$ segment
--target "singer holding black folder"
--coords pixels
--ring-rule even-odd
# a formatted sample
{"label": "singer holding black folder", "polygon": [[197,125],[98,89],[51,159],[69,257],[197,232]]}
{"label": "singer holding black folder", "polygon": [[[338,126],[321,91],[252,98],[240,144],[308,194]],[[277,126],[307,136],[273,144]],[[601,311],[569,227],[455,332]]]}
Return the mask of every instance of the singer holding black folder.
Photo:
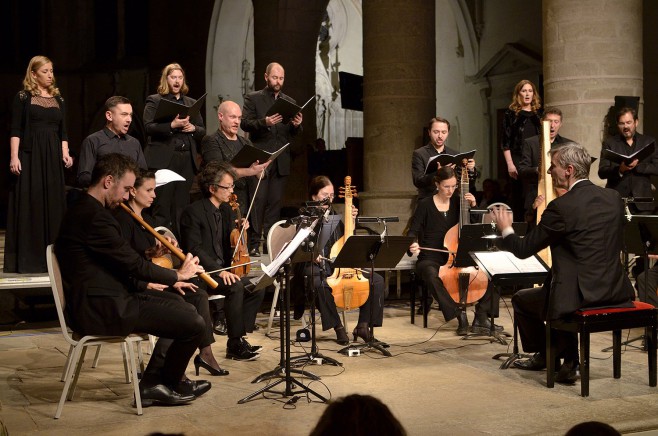
{"label": "singer holding black folder", "polygon": [[[606,188],[616,189],[622,197],[629,197],[653,199],[650,179],[652,175],[658,175],[658,156],[655,151],[643,159],[634,159],[630,162],[616,162],[610,159],[604,152],[608,150],[624,156],[628,156],[643,149],[652,144],[655,148],[655,139],[651,136],[639,134],[636,130],[639,123],[636,109],[625,107],[619,110],[617,114],[617,126],[620,134],[606,138],[603,144],[599,165],[598,176],[602,179],[607,179]],[[654,209],[653,201],[643,202],[628,203],[629,210],[634,214],[651,214]]]}
{"label": "singer holding black folder", "polygon": [[144,152],[149,169],[169,169],[181,175],[186,181],[167,184],[156,189],[157,195],[152,212],[157,224],[167,227],[179,235],[179,217],[184,207],[190,203],[189,194],[195,175],[198,170],[197,151],[198,144],[205,135],[205,126],[200,113],[182,118],[178,115],[167,121],[154,119],[161,100],[167,100],[190,107],[197,101],[186,95],[189,90],[183,69],[177,62],[166,66],[162,71],[157,93],[149,96],[146,101],[143,120],[148,138],[147,145]]}
{"label": "singer holding black folder", "polygon": [[[349,345],[349,338],[340,319],[331,289],[327,283],[326,278],[332,274],[333,270],[329,262],[322,257],[328,257],[332,246],[343,234],[342,226],[338,226],[333,231],[324,247],[320,247],[321,257],[315,260],[315,265],[311,266],[311,263],[301,264],[295,274],[292,284],[295,300],[295,318],[299,319],[304,313],[305,289],[304,277],[312,277],[317,297],[317,307],[321,314],[322,330],[333,328],[336,334],[336,342],[341,345]],[[387,292],[383,279],[379,274],[375,274],[373,278],[374,296],[369,294],[367,302],[359,308],[359,316],[358,323],[352,333],[355,341],[360,338],[369,343],[369,325],[371,314],[374,318],[371,323],[375,327],[381,326],[383,322],[383,306]],[[312,201],[324,202],[323,209],[330,209],[334,196],[334,187],[329,178],[325,176],[315,176],[309,184],[309,194]],[[353,207],[352,212],[352,219],[356,219],[359,210]],[[369,272],[362,272],[365,277],[369,277]],[[329,215],[335,215],[332,209]],[[371,311],[370,304],[375,304]]]}
{"label": "singer holding black folder", "polygon": [[[271,153],[276,151],[289,142],[301,131],[303,118],[300,112],[286,124],[283,123],[283,117],[279,114],[267,115],[268,111],[278,98],[283,98],[295,102],[292,98],[281,92],[284,81],[284,69],[279,63],[270,63],[266,68],[265,76],[266,87],[261,90],[252,92],[245,96],[241,126],[244,131],[249,133],[251,140],[255,146]],[[255,198],[251,222],[254,231],[259,238],[261,234],[266,237],[270,228],[279,218],[287,179],[290,174],[290,167],[291,157],[289,147],[273,163],[268,169]],[[257,255],[256,250],[252,249],[249,255]]]}
{"label": "singer holding black folder", "polygon": [[[418,149],[414,150],[412,158],[412,172],[413,182],[418,190],[418,201],[436,194],[436,187],[433,181],[436,172],[440,166],[438,160],[433,161],[428,168],[431,158],[441,154],[446,154],[455,155],[459,153],[445,145],[450,132],[450,123],[446,118],[436,117],[431,119],[428,126],[429,140],[428,144]],[[469,178],[469,191],[475,194],[475,181],[479,175],[476,168],[474,159],[469,159],[467,166]],[[458,169],[459,174],[462,170]]]}
{"label": "singer holding black folder", "polygon": [[[201,143],[201,151],[204,165],[210,162],[217,161],[231,163],[231,161],[245,145],[253,146],[250,140],[238,134],[242,116],[242,112],[239,105],[233,101],[225,100],[219,106],[217,112],[219,123],[219,128],[215,133],[205,136]],[[253,199],[259,175],[268,167],[269,162],[262,163],[255,161],[247,168],[234,168],[238,179],[235,180],[234,192],[237,196],[242,216],[246,216],[249,206]],[[258,251],[260,238],[252,229],[253,225],[248,230],[249,237],[248,246],[251,255],[260,255]]]}

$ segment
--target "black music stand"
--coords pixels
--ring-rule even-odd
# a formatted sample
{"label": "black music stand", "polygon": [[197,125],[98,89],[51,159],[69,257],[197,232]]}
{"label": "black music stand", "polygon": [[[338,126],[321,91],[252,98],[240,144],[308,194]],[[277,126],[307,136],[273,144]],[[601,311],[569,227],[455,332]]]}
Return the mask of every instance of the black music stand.
{"label": "black music stand", "polygon": [[[277,272],[281,285],[280,295],[282,306],[280,313],[280,327],[281,359],[276,368],[261,375],[251,382],[255,383],[277,377],[276,381],[269,383],[264,387],[238,401],[238,404],[244,404],[257,396],[266,392],[280,394],[284,397],[289,397],[304,392],[312,394],[326,404],[328,400],[293,377],[292,373],[298,373],[316,381],[320,378],[306,371],[291,369],[290,348],[290,289],[289,284],[291,264],[301,262],[306,262],[313,258],[311,253],[299,248],[303,241],[298,239],[300,228],[295,236],[271,263],[282,264]],[[265,273],[254,290],[262,289],[274,280]],[[285,382],[285,388],[283,392],[273,391],[273,387]],[[289,256],[285,260],[278,258],[281,256]],[[302,389],[295,391],[295,385]],[[291,249],[295,250],[289,255]]]}
{"label": "black music stand", "polygon": [[[654,254],[658,253],[658,216],[654,215],[628,215],[629,223],[625,226],[624,237],[624,256],[628,259],[628,253],[642,253],[643,257],[645,277],[644,295],[638,295],[641,301],[647,302],[649,259],[649,254]],[[646,331],[645,334],[621,343],[621,345],[628,346],[646,351],[646,344],[644,340],[646,336]],[[639,347],[631,344],[641,340],[643,345]],[[607,347],[601,351],[607,352],[613,349],[613,347]]]}
{"label": "black music stand", "polygon": [[[400,236],[361,235],[349,237],[333,264],[333,268],[351,268],[370,269],[369,287],[370,291],[369,298],[374,295],[374,268],[391,269],[395,267],[405,254],[413,241],[413,237]],[[372,323],[373,316],[372,312],[374,304],[370,303],[370,319],[369,328],[370,340],[365,344],[351,345],[339,350],[339,353],[348,355],[350,350],[356,349],[366,351],[373,349],[378,351],[387,357],[391,356],[390,352],[384,348],[385,344],[374,339],[374,327]]]}
{"label": "black music stand", "polygon": [[[310,289],[311,296],[310,309],[311,337],[311,352],[291,359],[295,364],[307,362],[309,365],[318,361],[315,359],[321,359],[323,363],[336,366],[342,366],[342,363],[330,357],[325,356],[319,352],[317,345],[316,334],[315,303],[317,292],[315,285],[314,270],[316,267],[314,260],[320,255],[323,248],[327,243],[333,233],[339,225],[341,216],[337,215],[329,215],[325,224],[325,217],[319,220],[318,228],[307,238],[308,242],[305,247],[310,256],[311,274],[304,286],[306,292]],[[325,283],[326,275],[324,268],[324,260],[320,266],[320,283]]]}
{"label": "black music stand", "polygon": [[[505,260],[501,261],[486,259],[487,253],[473,252],[469,254],[487,276],[492,284],[497,288],[505,286],[526,286],[532,283],[543,283],[550,269],[538,255],[533,255],[534,259],[539,265],[535,270],[531,271],[515,266],[513,260],[508,263]],[[499,359],[503,357],[507,357],[506,361],[501,364],[500,369],[506,369],[516,360],[530,356],[519,353],[518,340],[518,330],[515,317],[513,323],[513,353],[499,353],[493,356],[492,359]],[[503,253],[512,254],[504,251],[497,251],[506,257]]]}
{"label": "black music stand", "polygon": [[[495,245],[497,238],[494,228],[489,224],[469,224],[462,227],[460,233],[458,249],[455,258],[455,267],[465,267],[478,266],[470,254],[470,252],[479,251],[496,250]],[[489,309],[491,327],[487,334],[470,332],[461,339],[467,340],[473,338],[487,337],[492,342],[498,342],[504,345],[508,342],[503,338],[510,335],[504,332],[498,332],[495,330],[494,317],[494,298],[490,298],[491,305]],[[456,303],[464,310],[466,310],[468,295],[468,283],[464,289],[463,284],[460,280],[459,287],[459,293],[460,301]]]}

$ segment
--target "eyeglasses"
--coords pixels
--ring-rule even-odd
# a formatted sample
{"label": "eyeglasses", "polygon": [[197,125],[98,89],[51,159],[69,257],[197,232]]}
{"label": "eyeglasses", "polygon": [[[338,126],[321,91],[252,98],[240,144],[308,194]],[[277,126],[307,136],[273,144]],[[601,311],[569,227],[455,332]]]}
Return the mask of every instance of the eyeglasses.
{"label": "eyeglasses", "polygon": [[228,186],[223,186],[218,184],[214,184],[215,187],[221,188],[225,190],[233,190],[235,186],[236,185],[232,184]]}

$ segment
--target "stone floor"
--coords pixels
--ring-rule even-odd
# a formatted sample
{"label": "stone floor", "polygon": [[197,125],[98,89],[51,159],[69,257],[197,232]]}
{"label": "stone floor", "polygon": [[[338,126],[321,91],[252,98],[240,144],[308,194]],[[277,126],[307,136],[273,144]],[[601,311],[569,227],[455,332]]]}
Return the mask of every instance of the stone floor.
{"label": "stone floor", "polygon": [[[385,358],[376,351],[356,357],[337,355],[332,331],[319,334],[321,352],[342,362],[343,366],[315,365],[305,368],[322,377],[321,381],[300,380],[321,395],[332,398],[353,393],[371,394],[383,400],[400,420],[410,435],[495,435],[562,434],[574,424],[588,420],[603,420],[626,434],[658,429],[658,389],[648,387],[646,353],[628,347],[622,357],[622,379],[612,379],[611,354],[599,351],[611,343],[610,335],[598,334],[593,336],[590,398],[579,397],[580,385],[545,388],[546,373],[499,369],[500,362],[490,359],[494,354],[509,351],[511,347],[481,339],[465,341],[454,335],[455,321],[444,325],[441,315],[434,309],[430,314],[430,328],[409,324],[408,307],[400,303],[386,308],[384,327],[377,330],[376,336],[390,343],[393,357]],[[60,420],[52,419],[63,385],[59,380],[67,349],[60,332],[52,329],[5,332],[0,338],[0,420],[11,435],[40,434],[73,436],[90,434],[137,435],[154,432],[183,433],[190,435],[221,434],[306,435],[324,410],[325,405],[302,394],[293,405],[276,393],[260,396],[245,405],[237,401],[265,385],[250,383],[257,375],[274,368],[278,361],[278,337],[266,338],[263,328],[250,336],[250,342],[265,346],[261,359],[253,362],[237,362],[224,360],[225,343],[221,336],[213,348],[223,367],[231,371],[228,377],[212,378],[213,388],[205,395],[186,407],[146,407],[143,416],[137,416],[133,407],[131,385],[124,383],[119,346],[104,347],[99,368],[93,369],[86,362],[73,401],[67,402]],[[512,324],[503,300],[500,323],[509,328]],[[196,377],[191,364],[188,369],[189,378],[211,378],[204,374]],[[353,327],[358,313],[348,313],[348,322]],[[297,355],[304,350],[296,343],[292,351]],[[623,333],[633,338],[641,332],[632,331]],[[266,321],[264,315],[259,321],[262,326]]]}

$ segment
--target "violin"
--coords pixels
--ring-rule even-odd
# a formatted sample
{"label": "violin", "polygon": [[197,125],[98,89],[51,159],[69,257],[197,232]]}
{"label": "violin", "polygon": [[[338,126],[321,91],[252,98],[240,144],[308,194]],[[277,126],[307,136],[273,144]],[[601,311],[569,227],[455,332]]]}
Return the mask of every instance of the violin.
{"label": "violin", "polygon": [[[337,307],[347,310],[361,306],[367,301],[369,294],[369,281],[362,274],[360,270],[349,268],[337,268],[330,277],[327,278],[327,283],[332,289],[332,294]],[[357,196],[356,188],[351,185],[351,176],[346,176],[344,180],[345,186],[339,188],[339,198],[345,198],[345,208],[343,220],[345,228],[343,236],[336,241],[332,247],[330,253],[330,258],[335,258],[343,247],[346,241],[354,232],[354,221],[352,217],[352,199]]]}
{"label": "violin", "polygon": [[238,223],[235,229],[231,230],[230,239],[231,247],[234,249],[231,264],[232,266],[241,265],[235,268],[229,269],[230,272],[239,276],[240,277],[247,275],[250,271],[250,258],[248,254],[248,250],[244,233],[243,222],[236,194],[232,194],[229,199],[229,204],[236,214]]}
{"label": "violin", "polygon": [[440,267],[438,274],[451,297],[456,303],[463,305],[474,303],[480,299],[485,293],[488,286],[488,281],[487,276],[474,267],[456,267],[456,254],[458,250],[460,232],[463,226],[470,223],[470,216],[469,218],[470,207],[469,202],[464,197],[469,188],[469,183],[466,165],[468,160],[464,160],[461,172],[460,191],[460,216],[459,223],[449,229],[444,238],[444,246],[450,254],[447,263]]}

